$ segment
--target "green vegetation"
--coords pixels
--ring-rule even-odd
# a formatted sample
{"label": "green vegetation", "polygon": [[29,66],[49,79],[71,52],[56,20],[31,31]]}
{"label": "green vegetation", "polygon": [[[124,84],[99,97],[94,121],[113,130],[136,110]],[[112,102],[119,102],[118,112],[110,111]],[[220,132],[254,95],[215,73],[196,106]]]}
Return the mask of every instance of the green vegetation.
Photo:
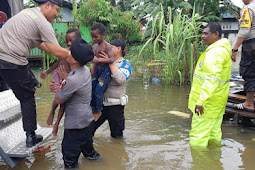
{"label": "green vegetation", "polygon": [[140,42],[140,36],[141,38],[140,30],[141,26],[138,22],[138,20],[134,20],[133,17],[134,14],[130,11],[121,12],[118,7],[119,6],[113,7],[110,2],[103,0],[81,0],[79,4],[80,8],[78,10],[77,19],[76,21],[80,24],[84,25],[85,26],[91,27],[94,23],[99,22],[103,23],[106,27],[107,33],[107,37],[106,39],[110,41],[110,40],[118,38],[122,39],[129,43],[138,42]]}
{"label": "green vegetation", "polygon": [[[138,56],[130,60],[134,60],[136,69],[135,70],[138,76],[143,80],[147,80],[152,76],[158,76],[163,77],[166,83],[177,84],[186,84],[192,82],[192,76],[196,62],[201,53],[205,48],[201,43],[200,37],[203,26],[212,21],[220,21],[221,14],[225,12],[229,12],[235,15],[239,9],[233,5],[230,0],[221,1],[221,7],[219,1],[191,0],[184,2],[181,0],[169,1],[147,0],[133,0],[132,5],[136,7],[135,13],[140,22],[144,23],[147,19],[154,18],[147,22],[147,27],[144,33],[144,45],[140,46]],[[156,69],[158,74],[154,74]],[[140,5],[142,1],[144,5]],[[191,5],[194,6],[192,9]]]}
{"label": "green vegetation", "polygon": [[[193,72],[194,65],[196,61],[200,54],[198,48],[200,45],[200,36],[201,28],[204,23],[200,22],[201,18],[198,14],[193,13],[191,17],[187,15],[183,15],[181,12],[177,13],[173,16],[172,8],[168,6],[167,19],[165,17],[164,10],[161,5],[161,11],[157,13],[152,22],[152,29],[150,37],[145,44],[144,47],[149,43],[153,43],[153,53],[155,57],[158,53],[157,51],[163,52],[165,55],[161,59],[163,64],[165,62],[164,72],[164,76],[166,83],[177,84],[182,84],[192,80],[191,79]],[[166,19],[170,22],[165,23]]]}
{"label": "green vegetation", "polygon": [[[203,26],[209,22],[221,20],[221,15],[228,12],[237,17],[240,9],[234,6],[231,0],[186,0],[121,0],[117,1],[113,0],[80,0],[77,5],[75,0],[68,0],[73,2],[73,9],[72,13],[74,18],[73,26],[86,26],[90,28],[95,22],[101,22],[106,26],[107,34],[106,40],[110,41],[117,38],[122,39],[127,43],[129,50],[126,58],[130,60],[133,66],[133,73],[139,78],[144,81],[149,81],[153,77],[163,78],[166,83],[183,85],[190,83],[196,62],[200,54],[205,48],[201,43],[200,37]],[[44,55],[48,63],[53,61],[57,58],[45,53]],[[65,40],[64,35],[57,35],[61,46],[65,46]],[[26,7],[30,7],[36,5],[30,0]]]}

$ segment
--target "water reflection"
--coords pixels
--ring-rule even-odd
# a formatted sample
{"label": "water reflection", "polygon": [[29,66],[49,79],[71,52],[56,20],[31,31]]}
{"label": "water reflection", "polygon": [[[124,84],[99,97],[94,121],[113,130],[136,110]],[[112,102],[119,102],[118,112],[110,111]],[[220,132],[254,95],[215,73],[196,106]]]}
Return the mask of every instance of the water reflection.
{"label": "water reflection", "polygon": [[[180,87],[167,85],[163,83],[157,84],[143,84],[138,80],[132,79],[128,82],[127,93],[129,96],[129,102],[125,109],[126,127],[124,134],[124,139],[118,140],[111,138],[107,121],[96,131],[94,139],[94,145],[96,149],[103,157],[101,161],[89,161],[81,155],[79,160],[80,170],[125,170],[150,169],[161,170],[186,169],[254,169],[255,143],[251,138],[255,138],[255,134],[253,129],[244,129],[241,127],[232,127],[224,124],[222,128],[223,136],[222,147],[213,147],[205,151],[190,149],[189,142],[190,119],[173,115],[166,112],[173,110],[189,113],[187,106],[187,96],[190,86],[184,86]],[[37,154],[24,160],[14,168],[18,170],[33,169],[37,170],[54,169],[63,169],[63,164],[61,150],[61,143],[63,132],[63,120],[61,120],[58,136],[49,138],[44,144],[51,145],[51,150]],[[36,94],[37,112],[38,123],[42,126],[47,126],[46,121],[51,108],[54,95],[49,91],[48,84],[52,78],[50,74],[46,81],[42,81],[43,87],[37,90]],[[2,166],[0,169],[7,169]]]}
{"label": "water reflection", "polygon": [[222,164],[222,163],[220,160],[220,159],[222,155],[220,147],[214,146],[210,146],[207,148],[201,148],[192,146],[190,147],[192,158],[192,163],[193,165],[192,170],[195,170],[208,169],[209,166],[211,170],[212,169],[216,169],[219,170],[223,169]]}

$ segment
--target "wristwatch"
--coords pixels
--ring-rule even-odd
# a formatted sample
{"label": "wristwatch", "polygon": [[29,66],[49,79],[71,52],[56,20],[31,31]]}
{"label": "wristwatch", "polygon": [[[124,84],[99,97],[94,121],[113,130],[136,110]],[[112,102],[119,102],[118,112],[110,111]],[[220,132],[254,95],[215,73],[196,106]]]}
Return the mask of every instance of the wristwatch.
{"label": "wristwatch", "polygon": [[232,49],[232,53],[238,52],[238,49]]}

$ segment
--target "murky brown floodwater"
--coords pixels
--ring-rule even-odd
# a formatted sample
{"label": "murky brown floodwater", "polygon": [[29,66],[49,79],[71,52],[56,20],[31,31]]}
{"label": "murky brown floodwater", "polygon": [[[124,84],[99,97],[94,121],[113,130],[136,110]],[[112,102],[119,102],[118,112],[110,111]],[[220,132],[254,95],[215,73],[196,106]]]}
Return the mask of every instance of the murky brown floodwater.
{"label": "murky brown floodwater", "polygon": [[[125,139],[121,140],[117,140],[110,137],[110,133],[107,122],[97,130],[94,140],[96,150],[102,155],[101,161],[89,161],[81,155],[79,160],[80,170],[86,170],[148,170],[196,169],[198,170],[205,169],[225,169],[229,170],[238,169],[254,169],[255,165],[254,159],[255,157],[255,141],[251,141],[255,136],[255,130],[246,128],[223,125],[223,134],[222,147],[210,147],[208,151],[201,151],[191,150],[189,146],[189,141],[190,119],[173,115],[166,112],[173,110],[189,113],[187,106],[187,96],[190,86],[182,86],[182,87],[166,85],[164,83],[154,84],[144,84],[137,80],[132,79],[128,82],[127,93],[129,96],[129,102],[125,109],[126,125],[126,129],[124,132]],[[38,153],[24,160],[13,169],[19,170],[32,169],[36,170],[55,169],[64,169],[61,151],[61,141],[63,133],[63,120],[56,138],[51,137],[43,144],[52,146],[49,151]],[[50,110],[53,99],[53,94],[49,91],[48,86],[51,76],[46,80],[42,81],[43,87],[37,90],[36,96],[38,121],[39,125],[46,127],[46,120]],[[35,72],[39,75],[39,70]]]}

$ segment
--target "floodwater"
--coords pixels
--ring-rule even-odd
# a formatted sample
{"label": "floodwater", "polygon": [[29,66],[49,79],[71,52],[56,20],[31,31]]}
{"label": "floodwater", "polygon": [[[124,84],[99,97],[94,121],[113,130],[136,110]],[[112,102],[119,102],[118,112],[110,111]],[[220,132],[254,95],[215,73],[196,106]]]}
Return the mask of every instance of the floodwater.
{"label": "floodwater", "polygon": [[[124,139],[119,140],[111,138],[107,121],[97,130],[94,139],[94,148],[102,155],[102,159],[98,161],[89,161],[81,155],[79,161],[79,169],[84,170],[154,170],[190,169],[195,170],[210,169],[217,170],[224,169],[229,170],[244,169],[251,170],[255,168],[255,130],[238,126],[232,126],[228,124],[222,124],[223,134],[222,147],[214,146],[208,148],[208,150],[191,149],[189,145],[189,141],[190,119],[188,118],[168,113],[173,110],[186,113],[190,113],[187,107],[189,86],[176,86],[166,85],[161,82],[158,84],[145,84],[136,79],[132,79],[128,82],[127,91],[130,100],[125,109],[126,127],[124,134]],[[50,145],[51,149],[47,151],[34,154],[33,156],[25,159],[14,168],[18,170],[32,169],[36,170],[55,169],[64,169],[61,151],[61,142],[63,134],[63,120],[62,120],[57,137],[51,137],[42,144],[46,146]],[[54,95],[49,91],[48,85],[52,77],[50,74],[47,79],[42,81],[43,87],[37,90],[36,94],[37,112],[37,118],[40,126],[47,127],[46,122],[50,110]],[[38,76],[39,72],[37,69],[36,73]]]}

